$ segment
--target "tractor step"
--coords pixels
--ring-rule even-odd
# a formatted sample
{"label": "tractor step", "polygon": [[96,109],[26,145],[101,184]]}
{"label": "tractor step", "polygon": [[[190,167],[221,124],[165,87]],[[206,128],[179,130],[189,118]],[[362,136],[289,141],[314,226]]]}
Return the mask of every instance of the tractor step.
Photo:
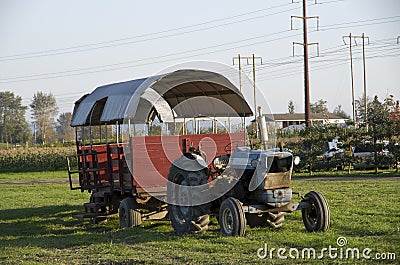
{"label": "tractor step", "polygon": [[84,203],[84,207],[87,208],[99,208],[105,206],[111,206],[111,203],[103,202],[99,202],[97,203]]}
{"label": "tractor step", "polygon": [[80,214],[74,214],[72,217],[76,219],[82,220],[86,218],[90,218],[90,223],[95,224],[99,223],[103,221],[107,221],[107,216],[110,216],[108,215],[101,214],[89,213],[82,213]]}
{"label": "tractor step", "polygon": [[84,203],[85,210],[87,213],[91,213],[99,215],[104,215],[104,213],[99,213],[99,210],[103,208],[101,207],[108,207],[109,210],[112,205],[111,203],[103,202],[98,202],[96,203]]}
{"label": "tractor step", "polygon": [[76,219],[80,219],[81,220],[87,218],[103,217],[107,217],[108,216],[103,214],[87,213],[81,213],[77,214],[73,214],[72,217]]}

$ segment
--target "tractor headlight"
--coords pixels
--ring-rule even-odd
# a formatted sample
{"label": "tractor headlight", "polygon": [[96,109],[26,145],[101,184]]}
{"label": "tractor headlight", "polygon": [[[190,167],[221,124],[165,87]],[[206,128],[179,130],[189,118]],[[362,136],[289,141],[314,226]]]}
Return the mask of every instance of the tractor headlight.
{"label": "tractor headlight", "polygon": [[216,170],[217,169],[221,167],[221,162],[219,158],[220,157],[215,157],[213,161],[213,166]]}
{"label": "tractor headlight", "polygon": [[300,157],[299,156],[295,156],[293,159],[294,166],[295,165],[299,165],[300,161]]}
{"label": "tractor headlight", "polygon": [[251,166],[254,168],[256,168],[259,162],[259,160],[257,159],[253,159],[251,162]]}
{"label": "tractor headlight", "polygon": [[213,163],[213,167],[217,170],[225,170],[229,162],[229,155],[221,155],[223,156],[215,157],[214,159],[212,163]]}

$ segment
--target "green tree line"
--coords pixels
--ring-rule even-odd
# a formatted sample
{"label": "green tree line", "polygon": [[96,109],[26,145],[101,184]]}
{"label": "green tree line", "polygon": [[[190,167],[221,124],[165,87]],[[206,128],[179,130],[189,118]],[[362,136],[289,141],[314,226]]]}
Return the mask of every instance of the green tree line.
{"label": "green tree line", "polygon": [[[352,155],[352,151],[354,147],[369,148],[373,154],[371,161],[376,173],[382,165],[394,166],[398,169],[400,165],[400,103],[390,96],[381,101],[376,95],[373,99],[368,98],[367,103],[367,112],[366,114],[362,98],[356,102],[358,116],[358,123],[356,124],[351,120],[345,125],[315,123],[310,126],[299,131],[295,131],[290,133],[278,132],[278,137],[282,141],[286,142],[286,147],[290,149],[296,154],[300,156],[302,160],[300,168],[312,172],[319,169],[336,168],[336,166],[343,166],[350,170],[352,164],[357,163],[359,159]],[[324,160],[323,154],[327,149],[327,142],[335,139],[341,143],[340,147],[345,151],[335,158],[332,162]],[[326,112],[326,101],[321,100],[313,104],[315,109]],[[289,102],[289,112],[293,103]],[[341,112],[341,108],[336,108],[337,112]]]}
{"label": "green tree line", "polygon": [[[22,106],[22,98],[10,91],[0,92],[0,142],[13,145],[20,144],[52,144],[58,142],[69,142],[74,140],[74,131],[69,125],[73,116],[70,112],[58,114],[58,109],[56,99],[52,93],[45,93],[40,91],[34,94],[29,106]],[[30,125],[26,119],[26,114],[29,109],[31,113],[32,122]]]}

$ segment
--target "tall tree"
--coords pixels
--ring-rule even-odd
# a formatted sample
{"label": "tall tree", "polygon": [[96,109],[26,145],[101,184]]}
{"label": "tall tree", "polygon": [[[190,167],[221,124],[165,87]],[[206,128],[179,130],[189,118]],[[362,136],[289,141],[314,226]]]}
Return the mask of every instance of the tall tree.
{"label": "tall tree", "polygon": [[57,119],[57,126],[56,131],[58,135],[58,140],[62,142],[66,141],[68,142],[73,141],[75,137],[73,128],[70,125],[72,119],[72,115],[70,111],[65,113],[61,113]]}
{"label": "tall tree", "polygon": [[311,104],[310,105],[310,112],[313,113],[324,113],[322,114],[328,113],[328,109],[326,105],[327,101],[321,99]]}
{"label": "tall tree", "polygon": [[295,112],[295,106],[293,100],[290,100],[288,103],[288,110],[289,114],[294,114]]}
{"label": "tall tree", "polygon": [[369,107],[368,112],[368,122],[371,128],[371,132],[367,133],[372,137],[372,143],[374,152],[374,156],[375,172],[378,173],[378,169],[379,165],[387,163],[387,157],[383,155],[382,151],[384,147],[381,141],[383,140],[387,140],[391,133],[390,128],[391,123],[392,125],[392,119],[389,113],[383,104],[379,101],[378,96],[375,96]]}
{"label": "tall tree", "polygon": [[389,95],[388,97],[384,99],[383,105],[385,109],[389,112],[394,112],[396,109],[398,102],[397,100],[397,103],[395,102],[394,97],[393,95]]}
{"label": "tall tree", "polygon": [[56,99],[52,93],[47,94],[40,91],[33,95],[32,101],[30,105],[32,112],[32,117],[36,126],[37,134],[37,141],[43,143],[56,141],[55,128],[55,118],[58,112],[58,108],[56,103]]}
{"label": "tall tree", "polygon": [[387,148],[390,153],[389,158],[391,158],[391,162],[396,168],[397,173],[400,168],[400,145],[399,147],[400,141],[400,100],[394,100],[394,96],[391,95],[384,100],[383,105],[389,114],[390,118],[386,124],[387,130],[386,140],[390,141],[387,147]]}
{"label": "tall tree", "polygon": [[[358,123],[365,123],[365,95],[363,95],[363,96],[356,100],[355,101],[356,112],[357,118]],[[367,112],[372,102],[372,99],[369,97],[367,97]]]}
{"label": "tall tree", "polygon": [[3,92],[0,92],[0,138],[1,142],[12,143],[18,143],[27,142],[30,137],[30,133],[29,126],[25,118],[25,115],[27,107],[21,105],[22,99],[20,96],[15,96],[13,92],[7,91]]}
{"label": "tall tree", "polygon": [[350,119],[350,116],[343,110],[341,105],[340,104],[336,107],[335,108],[333,112],[334,113],[341,117],[346,119]]}

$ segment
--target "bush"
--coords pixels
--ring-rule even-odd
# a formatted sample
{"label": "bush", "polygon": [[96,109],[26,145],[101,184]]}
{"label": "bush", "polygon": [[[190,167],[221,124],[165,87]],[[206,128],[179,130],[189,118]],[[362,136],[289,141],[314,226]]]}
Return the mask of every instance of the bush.
{"label": "bush", "polygon": [[23,171],[35,171],[58,170],[66,170],[66,156],[69,155],[74,154],[76,151],[75,147],[69,146],[71,147],[35,147],[25,148],[21,147],[17,148],[7,149],[0,150],[0,172]]}

